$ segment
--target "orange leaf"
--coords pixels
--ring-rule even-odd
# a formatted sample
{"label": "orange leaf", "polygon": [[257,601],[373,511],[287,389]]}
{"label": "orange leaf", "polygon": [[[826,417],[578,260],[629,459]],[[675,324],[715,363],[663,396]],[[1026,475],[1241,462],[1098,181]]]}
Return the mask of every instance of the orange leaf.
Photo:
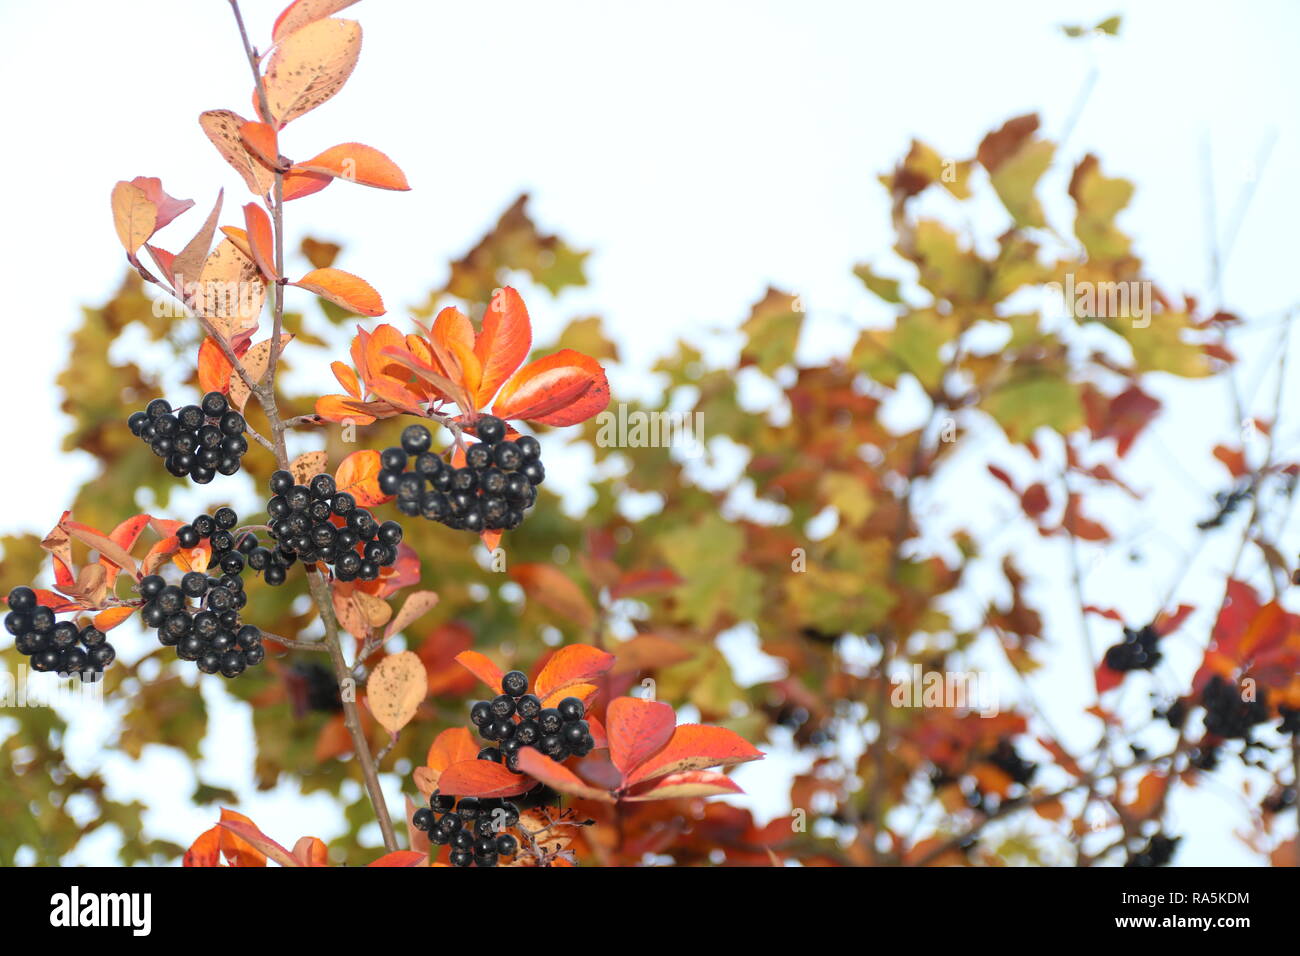
{"label": "orange leaf", "polygon": [[354,369],[342,362],[336,361],[331,364],[331,368],[340,384],[348,394],[357,399],[362,399],[362,395],[358,379]]}
{"label": "orange leaf", "polygon": [[241,125],[239,129],[240,138],[244,146],[252,153],[255,158],[268,167],[275,169],[279,164],[278,136],[275,129],[266,123],[251,121]]}
{"label": "orange leaf", "polygon": [[301,198],[323,190],[333,181],[331,177],[316,173],[310,172],[294,166],[285,173],[283,179],[283,198],[286,202],[294,199]]}
{"label": "orange leaf", "polygon": [[272,224],[266,212],[257,203],[248,203],[243,208],[247,237],[252,256],[264,276],[274,281],[277,277],[275,265],[274,240]]}
{"label": "orange leaf", "polygon": [[98,614],[93,619],[93,624],[99,631],[106,632],[118,626],[130,617],[137,609],[127,606],[119,606],[106,609]]}
{"label": "orange leaf", "polygon": [[409,867],[426,865],[428,855],[412,850],[400,850],[388,853],[366,865],[370,867]]}
{"label": "orange leaf", "polygon": [[293,849],[293,856],[305,866],[312,867],[323,867],[329,865],[328,850],[323,841],[316,837],[304,836],[298,840]]}
{"label": "orange leaf", "polygon": [[656,780],[650,785],[622,798],[626,801],[643,801],[714,796],[731,793],[743,793],[742,789],[727,776],[713,771],[690,771],[671,774]]}
{"label": "orange leaf", "polygon": [[[558,690],[580,683],[587,682],[612,669],[615,659],[613,655],[589,645],[575,644],[563,647],[549,658],[533,682],[533,693],[540,697],[546,697]],[[500,688],[500,676],[493,687]]]}
{"label": "orange leaf", "polygon": [[[518,761],[519,768],[531,777],[542,782],[559,791],[583,798],[610,803],[615,802],[615,798],[607,791],[588,784],[567,768],[530,747],[519,750]],[[492,763],[489,761],[477,761],[481,763]]]}
{"label": "orange leaf", "polygon": [[[221,834],[221,851],[231,866],[253,867],[266,866],[267,855],[235,832],[223,826]],[[234,822],[245,826],[260,834],[256,827],[248,817],[225,808],[221,808],[221,825]]]}
{"label": "orange leaf", "polygon": [[496,392],[524,362],[531,348],[531,322],[522,299],[513,287],[504,287],[494,295],[483,317],[481,331],[474,344],[474,350],[483,368],[483,375],[477,393],[477,405],[487,407]]}
{"label": "orange leaf", "polygon": [[188,867],[214,867],[220,865],[220,847],[222,832],[221,828],[216,826],[204,832],[193,842],[184,855],[183,866]]}
{"label": "orange leaf", "polygon": [[385,311],[381,297],[366,281],[352,274],[331,267],[313,270],[292,284],[312,292],[350,311],[367,316],[383,315]]}
{"label": "orange leaf", "polygon": [[583,630],[589,629],[595,622],[596,612],[585,593],[572,579],[552,565],[540,563],[527,563],[514,566],[509,572],[511,578],[524,589],[530,600],[535,600],[566,621],[571,621]]}
{"label": "orange leaf", "polygon": [[380,151],[360,143],[345,143],[330,148],[310,159],[298,164],[296,168],[382,189],[404,191],[410,188],[403,172],[390,158]]}
{"label": "orange leaf", "polygon": [[362,36],[360,25],[354,21],[339,19],[318,19],[290,33],[276,46],[265,68],[264,83],[270,116],[263,119],[281,126],[327,101],[341,89],[355,66],[360,51]]}
{"label": "orange leaf", "polygon": [[439,774],[448,767],[457,762],[475,760],[481,748],[467,728],[459,727],[442,731],[431,745],[426,758],[426,766]]}
{"label": "orange leaf", "polygon": [[139,575],[136,561],[118,544],[94,529],[66,518],[60,522],[60,527],[66,532],[99,552],[103,557],[108,558],[112,566],[128,571],[134,575]]}
{"label": "orange leaf", "polygon": [[[222,849],[232,865],[249,866],[264,866],[267,857],[286,867],[297,867],[302,864],[285,848],[261,832],[248,818],[223,808],[220,827],[232,834],[235,839],[234,845],[237,849],[235,859],[231,859],[231,852],[227,850],[226,835],[222,836]],[[255,862],[260,856],[261,862]]]}
{"label": "orange leaf", "polygon": [[610,703],[606,713],[605,726],[612,763],[625,777],[666,745],[673,735],[676,721],[674,710],[668,704],[629,697],[619,697]]}
{"label": "orange leaf", "polygon": [[533,780],[526,776],[512,772],[503,765],[487,760],[472,759],[459,761],[448,767],[439,777],[438,788],[444,794],[480,797],[506,797],[525,793],[535,785]]}
{"label": "orange leaf", "polygon": [[504,673],[500,668],[484,655],[478,652],[469,650],[456,655],[455,660],[486,684],[495,693],[499,695],[502,691],[502,680]]}
{"label": "orange leaf", "polygon": [[391,417],[401,413],[386,402],[369,403],[353,399],[345,395],[329,395],[318,398],[315,404],[315,414],[328,421],[339,422],[349,421],[357,425],[370,425],[379,418]]}
{"label": "orange leaf", "polygon": [[[256,383],[267,373],[270,362],[271,340],[267,339],[253,345],[241,357],[241,363],[249,377]],[[252,392],[237,371],[232,371],[228,384],[228,397],[231,404],[242,413]],[[291,333],[281,333],[281,353],[293,337]]]}
{"label": "orange leaf", "polygon": [[576,684],[569,684],[551,692],[542,699],[542,707],[557,707],[560,702],[567,697],[573,697],[581,701],[586,709],[600,689],[596,685],[588,683],[578,683]]}
{"label": "orange leaf", "polygon": [[252,193],[263,197],[269,193],[274,183],[274,173],[251,154],[240,135],[240,130],[247,122],[244,118],[229,110],[212,110],[200,114],[199,121],[205,133],[228,163],[239,173]]}
{"label": "orange leaf", "polygon": [[366,449],[349,454],[340,464],[335,475],[336,486],[339,491],[346,491],[356,499],[358,504],[364,507],[376,506],[391,500],[392,496],[384,495],[378,486],[378,475],[381,469],[380,453],[372,449]]}
{"label": "orange leaf", "polygon": [[1137,819],[1143,819],[1151,815],[1156,809],[1164,795],[1168,782],[1168,776],[1156,771],[1151,771],[1144,776],[1138,785],[1135,799],[1125,809],[1133,817]]}
{"label": "orange leaf", "polygon": [[609,403],[609,389],[603,368],[593,358],[569,349],[564,349],[524,366],[502,389],[493,410],[497,417],[528,420],[555,426],[565,426],[580,423],[604,410]]}
{"label": "orange leaf", "polygon": [[665,746],[628,775],[626,782],[628,786],[666,774],[738,763],[762,758],[763,754],[734,732],[723,728],[701,725],[686,724],[678,726]]}
{"label": "orange leaf", "polygon": [[358,1],[356,0],[295,0],[279,15],[274,24],[272,34],[273,42],[278,43],[288,35],[316,21],[332,15]]}

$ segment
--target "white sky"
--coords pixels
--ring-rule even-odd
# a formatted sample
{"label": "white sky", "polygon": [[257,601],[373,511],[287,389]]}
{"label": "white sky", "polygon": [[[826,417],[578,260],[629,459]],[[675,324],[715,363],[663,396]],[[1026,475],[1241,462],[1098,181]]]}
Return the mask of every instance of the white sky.
{"label": "white sky", "polygon": [[[769,282],[801,293],[828,344],[883,314],[849,273],[858,260],[885,261],[890,242],[885,194],[875,181],[918,135],[946,154],[969,156],[984,133],[1014,115],[1038,109],[1049,137],[1063,130],[1089,67],[1098,64],[1098,81],[1049,190],[1085,150],[1099,153],[1105,173],[1135,179],[1138,197],[1123,220],[1156,279],[1173,292],[1204,290],[1207,275],[1206,146],[1211,143],[1220,234],[1252,174],[1259,185],[1224,279],[1225,299],[1244,314],[1273,314],[1294,303],[1300,63],[1295,56],[1300,7],[1286,2],[1235,4],[1152,2],[1127,10],[1119,41],[1067,42],[1059,23],[1092,23],[1121,9],[1112,4],[1036,2],[898,4],[833,2],[425,3],[366,0],[350,11],[366,29],[360,65],[343,94],[290,128],[282,149],[304,157],[338,141],[357,140],[382,149],[403,167],[415,190],[400,195],[339,185],[289,207],[294,234],[347,239],[342,266],[367,278],[384,294],[393,320],[445,278],[445,262],[467,249],[520,190],[532,190],[534,216],[578,247],[592,249],[589,288],[529,304],[542,341],[574,314],[601,312],[630,360],[614,381],[628,395],[652,387],[642,370],[680,336],[738,323]],[[123,265],[108,210],[112,182],[148,174],[199,207],[159,237],[174,250],[195,230],[220,185],[227,188],[227,222],[243,199],[243,187],[200,132],[195,118],[202,109],[229,107],[248,114],[249,78],[226,2],[0,2],[6,147],[0,150],[0,270],[9,295],[10,353],[0,390],[12,447],[22,448],[22,467],[4,469],[5,530],[47,531],[85,471],[58,451],[63,427],[50,386],[82,304],[100,302],[120,280]],[[1159,473],[1163,456],[1183,454],[1209,491],[1220,478],[1200,456],[1206,423],[1232,428],[1219,392],[1187,391],[1163,443],[1144,461]],[[277,838],[334,831],[327,804],[255,796],[244,808]],[[1108,602],[1144,615],[1168,580],[1151,568],[1114,575]],[[1213,837],[1185,841],[1179,863],[1250,862],[1227,835],[1228,818]],[[247,757],[233,728],[205,777],[246,789]],[[248,1],[244,11],[255,38],[265,41],[280,2]],[[207,819],[155,817],[159,831],[181,841]],[[1190,506],[1174,489],[1146,517]],[[139,779],[115,774],[121,793],[146,792]],[[1195,811],[1199,827],[1225,817],[1214,806]],[[1272,155],[1261,172],[1253,162],[1269,141]]]}

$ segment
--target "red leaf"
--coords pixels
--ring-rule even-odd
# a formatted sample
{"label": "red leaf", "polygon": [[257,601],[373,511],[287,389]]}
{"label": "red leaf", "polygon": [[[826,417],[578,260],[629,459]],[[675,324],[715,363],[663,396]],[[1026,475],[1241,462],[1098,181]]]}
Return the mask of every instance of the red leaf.
{"label": "red leaf", "polygon": [[593,358],[569,349],[562,350],[533,362],[521,369],[502,389],[493,410],[497,417],[528,420],[559,427],[580,423],[603,411],[609,403],[609,389],[603,368]]}
{"label": "red leaf", "polygon": [[507,797],[525,793],[536,784],[527,776],[512,772],[503,765],[487,760],[472,759],[460,761],[449,766],[439,777],[438,788],[443,794],[480,797]]}
{"label": "red leaf", "polygon": [[615,600],[626,597],[674,587],[683,583],[683,579],[668,568],[626,572],[610,589],[610,597]]}
{"label": "red leaf", "polygon": [[1217,445],[1213,451],[1214,456],[1222,462],[1227,468],[1232,477],[1239,478],[1250,473],[1243,450],[1231,449],[1223,445]]}
{"label": "red leaf", "polygon": [[[576,644],[563,647],[551,656],[533,681],[533,693],[539,697],[544,698],[562,689],[576,684],[588,682],[611,669],[616,661],[613,655],[588,645]],[[501,687],[498,680],[496,688]]]}
{"label": "red leaf", "polygon": [[597,788],[585,782],[567,768],[532,748],[524,748],[519,751],[518,762],[520,768],[531,778],[538,780],[559,791],[583,798],[610,803],[615,802],[615,798],[608,791]]}
{"label": "red leaf", "polygon": [[625,777],[665,746],[673,735],[676,719],[673,709],[668,704],[629,697],[619,697],[610,703],[606,715],[605,726],[612,763]]}
{"label": "red leaf", "polygon": [[659,751],[629,774],[626,781],[628,786],[668,774],[738,763],[762,758],[763,754],[734,732],[718,727],[688,724],[677,727],[668,743]]}
{"label": "red leaf", "polygon": [[187,850],[183,859],[183,867],[214,867],[220,865],[220,846],[222,831],[220,827],[215,826],[200,835]]}
{"label": "red leaf", "polygon": [[670,774],[658,779],[628,795],[622,796],[623,800],[631,802],[656,800],[705,797],[733,793],[743,793],[742,789],[728,777],[720,773],[704,770]]}
{"label": "red leaf", "polygon": [[483,374],[477,393],[478,407],[487,407],[496,392],[524,362],[531,348],[531,322],[522,299],[513,287],[504,287],[494,295],[483,317],[482,329],[472,347],[483,368]]}
{"label": "red leaf", "polygon": [[265,866],[268,854],[259,849],[253,842],[242,838],[240,834],[228,825],[232,824],[245,831],[250,830],[265,843],[275,843],[262,835],[248,817],[226,808],[221,808],[221,825],[224,829],[221,834],[221,851],[231,866],[252,867]]}
{"label": "red leaf", "polygon": [[323,841],[316,837],[304,836],[297,841],[293,850],[293,856],[305,866],[312,867],[323,867],[329,865],[328,850]]}
{"label": "red leaf", "polygon": [[1195,610],[1194,605],[1180,604],[1173,613],[1163,611],[1158,615],[1154,623],[1155,630],[1159,636],[1163,637],[1178,629]]}

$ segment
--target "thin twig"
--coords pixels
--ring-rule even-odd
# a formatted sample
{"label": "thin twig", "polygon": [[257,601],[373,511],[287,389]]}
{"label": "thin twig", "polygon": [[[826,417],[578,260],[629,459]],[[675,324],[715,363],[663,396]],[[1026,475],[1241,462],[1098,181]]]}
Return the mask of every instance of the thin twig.
{"label": "thin twig", "polygon": [[[341,693],[345,725],[349,732],[368,795],[376,816],[386,849],[394,852],[398,845],[379,779],[375,760],[361,724],[360,715],[354,696]],[[285,439],[286,424],[279,414],[275,391],[275,385],[284,315],[284,285],[277,281],[274,286],[272,339],[266,379],[253,388],[271,426],[273,450],[280,468],[288,470],[289,462]],[[339,625],[334,610],[328,580],[316,569],[307,569],[308,586],[325,627],[324,645],[330,656],[341,692],[345,681],[352,681],[351,670],[342,651]],[[263,121],[272,122],[264,80],[259,69],[258,58],[249,40],[237,0],[229,0],[254,78]],[[279,278],[284,276],[283,171],[277,168],[271,208],[275,247],[275,268]]]}

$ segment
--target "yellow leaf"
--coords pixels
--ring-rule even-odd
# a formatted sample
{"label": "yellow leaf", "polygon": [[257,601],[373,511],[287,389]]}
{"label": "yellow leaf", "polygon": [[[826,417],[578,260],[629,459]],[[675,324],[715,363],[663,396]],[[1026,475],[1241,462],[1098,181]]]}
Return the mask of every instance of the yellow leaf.
{"label": "yellow leaf", "polygon": [[414,652],[404,651],[383,659],[368,678],[366,699],[370,710],[380,724],[394,734],[401,730],[412,718],[427,692],[427,674],[424,665]]}

